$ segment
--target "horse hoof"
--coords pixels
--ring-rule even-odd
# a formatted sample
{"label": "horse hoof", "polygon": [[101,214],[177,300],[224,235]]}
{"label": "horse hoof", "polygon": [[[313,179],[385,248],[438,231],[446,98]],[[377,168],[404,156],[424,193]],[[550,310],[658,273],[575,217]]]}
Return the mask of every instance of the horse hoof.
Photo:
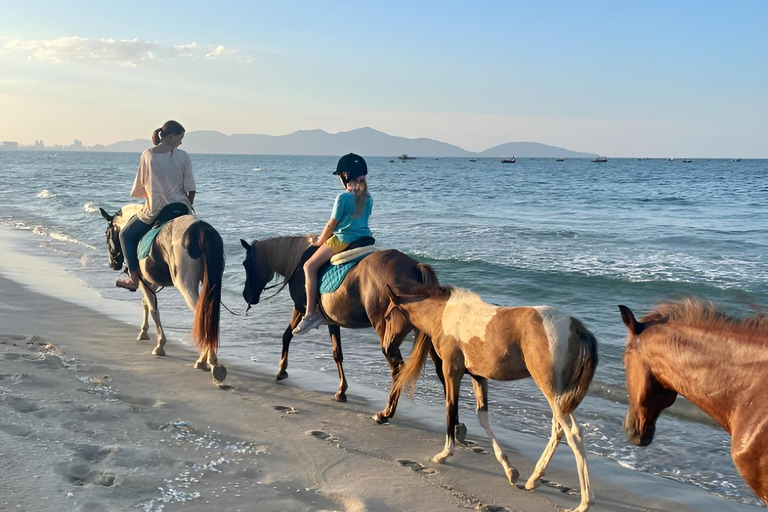
{"label": "horse hoof", "polygon": [[211,372],[213,377],[214,383],[218,383],[222,382],[226,379],[227,373],[226,367],[223,365],[211,366]]}
{"label": "horse hoof", "polygon": [[288,373],[285,371],[283,371],[277,374],[279,375],[276,376],[276,380],[279,381],[283,380],[287,378],[288,378]]}
{"label": "horse hoof", "polygon": [[466,425],[462,423],[458,423],[455,428],[455,434],[456,440],[460,443],[464,444],[466,438],[467,430]]}
{"label": "horse hoof", "polygon": [[447,456],[442,454],[443,453],[439,453],[432,458],[431,461],[435,463],[441,464],[445,463],[445,461],[447,458]]}
{"label": "horse hoof", "polygon": [[[510,484],[514,485],[518,479],[519,477],[519,471],[515,468],[509,468],[506,472],[507,476],[509,480]],[[526,483],[526,487],[527,489],[527,485]]]}
{"label": "horse hoof", "polygon": [[377,413],[372,416],[372,417],[376,422],[380,424],[384,424],[388,422],[389,418],[386,416],[381,412],[377,412]]}
{"label": "horse hoof", "polygon": [[536,479],[531,478],[526,482],[525,487],[526,490],[532,490],[540,486],[540,479],[536,478]]}
{"label": "horse hoof", "polygon": [[140,333],[136,339],[138,341],[143,341],[150,340],[150,335],[149,337],[148,333]]}
{"label": "horse hoof", "polygon": [[197,361],[193,366],[194,369],[199,369],[204,371],[208,371],[210,369],[205,361]]}
{"label": "horse hoof", "polygon": [[152,355],[159,356],[164,356],[167,354],[166,353],[163,347],[158,346],[152,351]]}
{"label": "horse hoof", "polygon": [[347,402],[347,398],[345,394],[343,393],[336,393],[332,398],[333,401],[338,402]]}

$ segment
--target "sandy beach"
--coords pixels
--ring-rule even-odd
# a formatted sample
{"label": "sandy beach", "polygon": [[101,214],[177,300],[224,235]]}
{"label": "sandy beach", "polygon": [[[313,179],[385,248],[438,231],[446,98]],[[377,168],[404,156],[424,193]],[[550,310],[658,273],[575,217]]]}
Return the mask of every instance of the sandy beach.
{"label": "sandy beach", "polygon": [[[567,445],[560,445],[543,486],[532,492],[521,489],[545,443],[543,439],[493,426],[521,478],[516,487],[508,484],[476,419],[465,416],[470,446],[461,446],[445,466],[432,463],[429,458],[443,447],[443,411],[402,400],[396,418],[388,425],[377,425],[370,417],[383,403],[383,394],[351,383],[348,403],[340,404],[329,400],[336,383],[313,372],[293,372],[288,380],[277,384],[270,369],[228,362],[225,339],[219,357],[230,368],[226,386],[214,386],[209,374],[191,368],[196,354],[177,340],[169,342],[167,358],[151,357],[152,341],[136,342],[137,327],[76,303],[97,295],[76,278],[52,267],[34,273],[35,257],[14,258],[9,248],[14,238],[5,231],[0,283],[0,398],[1,510],[60,511],[167,510],[425,511],[466,510],[550,511],[578,505],[578,482],[573,457]],[[597,511],[733,511],[758,509],[716,497],[692,486],[622,468],[616,462],[590,454],[589,461]],[[105,310],[117,311],[116,306],[105,299]],[[72,303],[53,296],[72,297]]]}

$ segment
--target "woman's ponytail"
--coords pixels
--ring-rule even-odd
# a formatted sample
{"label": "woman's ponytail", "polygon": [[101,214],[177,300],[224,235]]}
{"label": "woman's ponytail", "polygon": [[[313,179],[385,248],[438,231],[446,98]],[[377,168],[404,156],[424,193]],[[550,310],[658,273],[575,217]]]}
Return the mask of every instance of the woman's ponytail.
{"label": "woman's ponytail", "polygon": [[361,177],[354,181],[355,185],[354,196],[355,194],[355,211],[353,215],[354,218],[358,218],[363,212],[366,206],[368,195],[367,182],[365,176],[361,176]]}
{"label": "woman's ponytail", "polygon": [[152,143],[156,146],[160,144],[161,139],[160,135],[162,131],[162,128],[158,128],[153,132],[151,137]]}
{"label": "woman's ponytail", "polygon": [[151,138],[154,145],[156,146],[160,143],[163,138],[169,135],[179,135],[185,133],[185,130],[181,124],[173,120],[169,120],[160,128],[156,129],[153,133]]}

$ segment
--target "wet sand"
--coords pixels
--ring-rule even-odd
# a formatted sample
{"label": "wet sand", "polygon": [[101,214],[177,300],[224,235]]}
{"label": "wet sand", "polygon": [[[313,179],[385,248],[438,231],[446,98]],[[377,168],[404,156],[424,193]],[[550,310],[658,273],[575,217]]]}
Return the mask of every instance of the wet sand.
{"label": "wet sand", "polygon": [[[443,411],[415,405],[404,399],[395,419],[388,425],[378,425],[369,417],[383,405],[383,393],[367,393],[352,382],[345,405],[329,400],[336,384],[302,371],[277,384],[273,375],[254,365],[234,366],[222,348],[221,359],[230,368],[225,387],[214,386],[208,373],[192,369],[196,354],[171,339],[164,359],[149,355],[155,343],[135,341],[138,328],[79,305],[41,294],[6,277],[0,277],[0,459],[0,510],[61,511],[165,510],[290,511],[437,511],[473,509],[548,512],[579,504],[578,479],[569,446],[561,444],[546,478],[548,482],[532,492],[521,489],[544,445],[545,440],[493,426],[521,478],[516,487],[508,484],[484,434],[474,418],[465,418],[473,446],[460,446],[445,466],[429,462],[443,444]],[[592,455],[589,460],[597,511],[735,511],[759,509],[718,498],[695,487],[621,468],[613,461]]]}

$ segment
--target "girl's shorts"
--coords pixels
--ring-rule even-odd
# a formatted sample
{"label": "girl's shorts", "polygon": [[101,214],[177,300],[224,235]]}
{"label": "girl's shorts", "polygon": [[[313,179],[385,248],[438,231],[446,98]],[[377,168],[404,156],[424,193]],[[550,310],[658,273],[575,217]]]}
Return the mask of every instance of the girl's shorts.
{"label": "girl's shorts", "polygon": [[336,235],[333,236],[326,240],[325,244],[336,254],[345,251],[349,245],[344,243],[340,241]]}

